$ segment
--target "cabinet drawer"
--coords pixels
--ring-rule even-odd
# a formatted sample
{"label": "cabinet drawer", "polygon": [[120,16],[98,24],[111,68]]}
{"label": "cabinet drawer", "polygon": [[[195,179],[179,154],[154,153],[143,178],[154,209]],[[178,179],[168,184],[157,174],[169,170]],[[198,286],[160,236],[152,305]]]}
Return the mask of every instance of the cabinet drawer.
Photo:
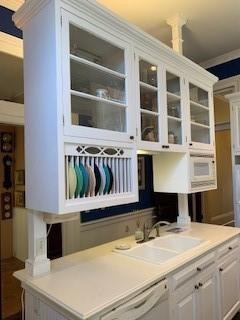
{"label": "cabinet drawer", "polygon": [[189,266],[180,271],[172,276],[173,289],[174,288],[175,289],[182,284],[194,276],[200,273],[205,270],[211,265],[214,264],[215,258],[215,252],[211,252],[213,253],[210,253],[198,260]]}
{"label": "cabinet drawer", "polygon": [[227,242],[226,244],[222,246],[218,249],[217,254],[218,259],[224,257],[224,258],[229,255],[234,251],[235,251],[239,248],[239,244],[240,242],[239,238],[236,238],[231,241]]}

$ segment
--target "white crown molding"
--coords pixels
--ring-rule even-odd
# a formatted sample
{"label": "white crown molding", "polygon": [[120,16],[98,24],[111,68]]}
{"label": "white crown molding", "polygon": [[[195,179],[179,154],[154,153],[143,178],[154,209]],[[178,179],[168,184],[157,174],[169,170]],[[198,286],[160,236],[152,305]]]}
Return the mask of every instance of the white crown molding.
{"label": "white crown molding", "polygon": [[19,57],[19,58],[23,58],[23,40],[19,38],[13,36],[2,32],[0,32],[0,52],[3,52],[7,54]]}
{"label": "white crown molding", "polygon": [[216,66],[235,59],[240,58],[240,49],[235,49],[237,50],[232,51],[216,57],[212,59],[199,63],[203,68],[207,69],[211,67]]}
{"label": "white crown molding", "polygon": [[20,7],[24,2],[24,0],[0,0],[0,6],[6,7],[7,8],[13,11],[15,11],[19,9]]}
{"label": "white crown molding", "polygon": [[[203,76],[202,81],[206,82],[206,79],[211,84],[215,83],[218,79],[218,78],[206,71],[197,64],[191,61],[185,57],[175,52],[166,45],[137,27],[127,22],[120,17],[93,0],[30,0],[25,2],[23,6],[14,14],[13,19],[18,28],[22,29],[28,22],[35,15],[46,5],[50,2],[54,2],[56,9],[65,6],[70,7],[81,15],[83,14],[104,24],[106,22],[108,29],[110,24],[111,24],[113,28],[125,36],[131,41],[133,37],[137,41],[138,45],[147,50],[150,45],[154,51],[159,53],[164,63],[174,63],[177,67],[185,69],[189,74],[198,72],[200,77],[201,73]],[[146,39],[148,40],[147,45],[146,44]]]}

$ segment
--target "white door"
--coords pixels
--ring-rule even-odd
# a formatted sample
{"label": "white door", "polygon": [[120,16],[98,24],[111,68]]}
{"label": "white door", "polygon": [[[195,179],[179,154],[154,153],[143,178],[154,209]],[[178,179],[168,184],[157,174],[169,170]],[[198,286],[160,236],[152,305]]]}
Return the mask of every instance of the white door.
{"label": "white door", "polygon": [[240,291],[239,280],[240,282],[239,275],[240,275],[239,270],[240,270],[239,259],[240,258],[236,257],[230,260],[229,260],[220,266],[219,271],[220,286],[221,302],[220,300],[221,308],[221,319],[228,319],[228,314],[232,309],[239,308],[240,302]]}
{"label": "white door", "polygon": [[216,320],[218,316],[217,301],[216,296],[217,298],[216,283],[216,272],[211,271],[206,274],[206,275],[199,278],[198,287],[198,312],[199,320]]}
{"label": "white door", "polygon": [[97,28],[96,21],[90,23],[71,14],[63,10],[62,13],[62,51],[63,87],[64,121],[64,132],[66,135],[75,136],[112,141],[124,141],[130,143],[135,141],[135,113],[133,77],[133,53],[130,45],[126,42],[104,29],[99,25]]}
{"label": "white door", "polygon": [[214,140],[215,132],[214,123],[213,102],[213,98],[212,91],[208,88],[204,88],[197,85],[194,81],[190,81],[188,85],[189,114],[190,121],[189,138],[189,147],[195,149],[205,149],[209,150],[213,149],[214,145]]}
{"label": "white door", "polygon": [[182,286],[177,289],[174,295],[173,302],[173,311],[172,309],[173,320],[197,320],[196,304],[197,302],[197,292],[196,285],[193,279],[186,284]]}

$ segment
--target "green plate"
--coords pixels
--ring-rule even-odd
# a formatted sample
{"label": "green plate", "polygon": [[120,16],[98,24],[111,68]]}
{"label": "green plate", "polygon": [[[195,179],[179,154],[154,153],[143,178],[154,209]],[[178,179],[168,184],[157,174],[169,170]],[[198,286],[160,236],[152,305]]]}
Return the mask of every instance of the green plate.
{"label": "green plate", "polygon": [[103,192],[103,194],[106,194],[108,192],[110,184],[110,176],[108,168],[106,165],[103,165],[103,167],[105,174],[106,178],[106,182]]}
{"label": "green plate", "polygon": [[83,176],[82,172],[77,164],[74,168],[76,173],[77,179],[77,184],[75,192],[75,197],[78,197],[80,194],[82,190],[83,186]]}

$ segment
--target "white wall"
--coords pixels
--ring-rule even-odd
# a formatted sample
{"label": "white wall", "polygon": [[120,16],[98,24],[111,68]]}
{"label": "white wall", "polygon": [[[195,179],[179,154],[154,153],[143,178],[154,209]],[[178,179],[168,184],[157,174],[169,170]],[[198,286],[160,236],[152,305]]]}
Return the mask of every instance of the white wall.
{"label": "white wall", "polygon": [[148,221],[149,225],[153,211],[153,207],[148,209],[142,210],[131,213],[103,219],[97,221],[97,220],[87,223],[81,224],[79,218],[79,221],[75,221],[69,222],[62,224],[63,250],[63,255],[69,254],[92,247],[111,241],[134,234],[137,227],[138,220],[140,220],[141,228],[142,228],[144,223]]}
{"label": "white wall", "polygon": [[27,210],[23,208],[14,208],[13,211],[13,256],[24,262],[27,259],[28,255],[28,241],[27,220]]}

